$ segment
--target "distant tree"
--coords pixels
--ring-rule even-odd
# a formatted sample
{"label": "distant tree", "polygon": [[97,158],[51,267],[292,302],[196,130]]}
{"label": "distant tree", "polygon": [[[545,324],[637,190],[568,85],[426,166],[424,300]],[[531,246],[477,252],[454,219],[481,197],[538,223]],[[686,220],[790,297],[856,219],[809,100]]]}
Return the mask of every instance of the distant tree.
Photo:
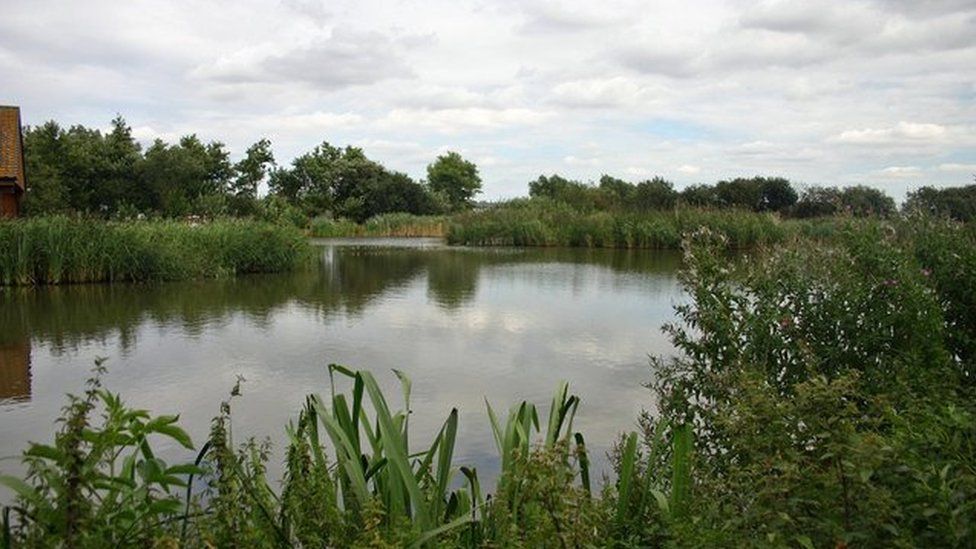
{"label": "distant tree", "polygon": [[764,211],[784,211],[793,205],[797,199],[797,194],[787,179],[777,177],[771,178],[757,176],[752,178],[737,178],[730,181],[720,181],[715,187],[716,198],[719,205],[727,207],[748,209],[759,212]]}
{"label": "distant tree", "polygon": [[309,215],[331,214],[336,217],[344,217],[360,222],[378,214],[392,212],[403,212],[419,214],[434,213],[437,209],[434,198],[425,187],[404,174],[390,171],[367,157],[361,149],[353,147],[338,148],[324,142],[313,150],[295,159],[290,167],[276,169],[270,174],[269,184],[272,194],[284,198],[294,205],[300,207]]}
{"label": "distant tree", "polygon": [[55,121],[49,121],[40,126],[26,128],[24,134],[25,160],[29,183],[24,199],[24,212],[29,215],[39,215],[66,212],[72,208],[68,194],[68,185],[61,162],[65,157],[64,131]]}
{"label": "distant tree", "polygon": [[634,200],[634,207],[640,210],[657,210],[672,209],[675,205],[677,200],[678,194],[674,189],[672,183],[659,177],[653,179],[641,182],[636,185]]}
{"label": "distant tree", "polygon": [[339,176],[339,162],[345,154],[343,150],[324,142],[311,151],[295,158],[289,168],[278,168],[271,172],[269,183],[271,192],[286,199],[291,203],[302,208],[310,215],[316,215],[332,211],[335,203],[335,190]]}
{"label": "distant tree", "polygon": [[475,164],[466,160],[459,154],[455,152],[449,152],[445,155],[441,155],[431,164],[427,168],[427,184],[432,191],[445,194],[454,209],[463,209],[471,207],[474,196],[481,192],[482,182]]}
{"label": "distant tree", "polygon": [[251,198],[256,198],[259,184],[264,179],[268,172],[274,165],[274,158],[270,140],[262,139],[248,147],[245,157],[234,165],[235,176],[231,183],[231,193],[237,196]]}
{"label": "distant tree", "polygon": [[682,190],[679,195],[679,201],[685,205],[699,207],[713,207],[717,205],[718,199],[714,187],[706,184],[701,184],[697,185],[692,185]]}
{"label": "distant tree", "polygon": [[976,220],[976,184],[962,187],[951,187],[940,189],[927,186],[910,193],[903,207],[905,212],[921,212],[933,215],[945,216],[960,221],[967,222]]}
{"label": "distant tree", "polygon": [[555,174],[549,177],[542,175],[535,180],[529,183],[529,197],[545,197],[568,205],[582,211],[593,210],[599,206],[601,191],[596,187],[577,181],[569,180]]}
{"label": "distant tree", "polygon": [[636,190],[635,185],[623,180],[607,175],[602,175],[599,182],[599,189],[603,195],[604,201],[609,205],[615,207],[623,207],[633,202]]}
{"label": "distant tree", "polygon": [[894,200],[878,189],[860,185],[844,188],[840,193],[839,198],[842,209],[855,216],[864,217],[873,215],[882,216],[888,216],[896,210]]}
{"label": "distant tree", "polygon": [[792,215],[799,218],[808,218],[835,215],[841,208],[840,192],[834,187],[811,186],[803,191],[802,195],[792,208],[791,211]]}
{"label": "distant tree", "polygon": [[99,184],[103,192],[96,198],[99,208],[114,213],[124,206],[131,206],[137,203],[141,190],[136,174],[137,167],[142,160],[141,146],[133,138],[131,128],[120,115],[112,121],[112,130],[105,135],[102,154],[106,157],[103,166],[105,170]]}
{"label": "distant tree", "polygon": [[759,181],[760,191],[761,196],[760,200],[759,211],[769,211],[784,212],[794,205],[798,199],[798,194],[787,179],[779,177],[767,178],[758,177],[753,179]]}
{"label": "distant tree", "polygon": [[724,180],[718,182],[715,186],[715,192],[718,205],[727,208],[735,208],[752,210],[754,211],[760,208],[762,200],[761,186],[757,181],[750,179],[737,178],[729,181]]}
{"label": "distant tree", "polygon": [[158,211],[167,216],[179,216],[195,213],[222,214],[220,203],[228,188],[233,175],[233,167],[229,160],[229,154],[222,143],[216,142],[205,144],[194,135],[182,137],[177,145],[169,145],[158,139],[147,149],[143,161],[139,166],[140,178],[143,184],[141,209]]}

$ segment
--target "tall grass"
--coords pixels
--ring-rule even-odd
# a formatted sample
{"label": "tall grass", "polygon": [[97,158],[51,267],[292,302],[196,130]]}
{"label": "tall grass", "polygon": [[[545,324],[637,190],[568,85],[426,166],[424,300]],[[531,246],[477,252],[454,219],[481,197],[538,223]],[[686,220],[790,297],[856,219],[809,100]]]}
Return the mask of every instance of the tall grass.
{"label": "tall grass", "polygon": [[451,217],[446,236],[449,243],[480,246],[557,246],[614,248],[680,249],[683,234],[704,226],[725,236],[731,248],[746,248],[782,242],[792,235],[803,234],[826,236],[837,221],[829,223],[781,220],[777,215],[734,210],[714,210],[682,208],[641,213],[621,212],[582,212],[562,203],[538,200],[503,205]]}
{"label": "tall grass", "polygon": [[405,213],[391,213],[374,216],[361,225],[347,219],[315,218],[309,223],[309,231],[311,236],[320,238],[339,237],[443,237],[445,233],[446,218],[442,216],[424,216]]}
{"label": "tall grass", "polygon": [[0,221],[0,285],[28,285],[97,282],[166,280],[230,276],[242,273],[283,271],[295,268],[309,254],[309,245],[297,229],[253,221],[225,220],[196,225],[175,221],[149,221],[109,222],[58,217]]}

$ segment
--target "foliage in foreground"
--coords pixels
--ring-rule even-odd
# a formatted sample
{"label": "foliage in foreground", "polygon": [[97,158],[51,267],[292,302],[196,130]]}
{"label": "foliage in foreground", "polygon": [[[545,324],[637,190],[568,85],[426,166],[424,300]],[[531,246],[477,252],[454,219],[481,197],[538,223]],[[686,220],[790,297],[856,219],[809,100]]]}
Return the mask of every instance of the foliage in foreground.
{"label": "foliage in foreground", "polygon": [[[225,402],[197,462],[171,467],[155,458],[147,437],[161,434],[189,444],[170,418],[155,418],[127,408],[93,381],[86,396],[70,402],[53,446],[33,445],[25,455],[30,472],[26,480],[2,478],[20,497],[5,516],[5,529],[15,546],[95,546],[142,543],[194,546],[315,546],[576,547],[721,546],[808,547],[882,546],[970,547],[976,544],[976,342],[976,245],[971,228],[919,219],[909,227],[853,224],[828,245],[798,240],[733,265],[723,258],[724,238],[706,229],[689,238],[683,282],[693,301],[679,308],[679,323],[667,328],[681,356],[657,364],[653,386],[660,402],[656,414],[639,417],[640,432],[624,435],[611,454],[615,474],[598,490],[591,479],[584,437],[572,429],[579,400],[560,385],[545,416],[525,401],[502,416],[487,408],[501,464],[501,478],[491,497],[480,484],[476,470],[453,462],[458,413],[453,409],[432,441],[410,439],[410,381],[400,373],[403,409],[393,409],[370,373],[332,366],[329,373],[351,388],[324,398],[310,395],[297,421],[290,425],[283,488],[275,491],[264,475],[269,447],[251,440],[237,447],[231,437],[230,404]],[[91,419],[99,400],[104,411],[100,425]]]}
{"label": "foliage in foreground", "polygon": [[0,285],[20,285],[128,281],[167,280],[229,276],[245,273],[286,271],[295,268],[308,256],[309,246],[299,229],[262,222],[238,220],[223,220],[202,224],[166,221],[109,222],[58,217],[0,221]]}

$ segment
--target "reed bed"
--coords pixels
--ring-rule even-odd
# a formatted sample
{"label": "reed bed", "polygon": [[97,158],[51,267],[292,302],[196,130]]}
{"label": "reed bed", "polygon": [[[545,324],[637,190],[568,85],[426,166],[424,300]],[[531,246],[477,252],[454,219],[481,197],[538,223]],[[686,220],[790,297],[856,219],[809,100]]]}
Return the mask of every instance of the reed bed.
{"label": "reed bed", "polygon": [[730,248],[742,249],[782,242],[791,236],[799,234],[814,236],[814,224],[825,234],[829,233],[835,221],[825,224],[804,221],[782,220],[776,215],[735,210],[715,210],[684,208],[639,213],[625,212],[583,212],[558,203],[529,203],[504,205],[454,216],[449,223],[446,236],[449,243],[478,246],[555,246],[612,248],[679,249],[684,235],[701,227],[707,227],[725,237]]}
{"label": "reed bed", "polygon": [[297,267],[311,251],[300,230],[261,222],[238,220],[222,220],[199,224],[174,221],[144,221],[110,222],[62,217],[49,217],[0,222],[0,285],[28,285],[157,280],[174,280],[221,277],[245,273],[286,271]]}
{"label": "reed bed", "polygon": [[341,237],[441,237],[445,236],[447,218],[443,216],[427,216],[404,213],[391,213],[372,217],[361,225],[347,219],[315,218],[309,223],[309,232],[311,236],[320,238]]}

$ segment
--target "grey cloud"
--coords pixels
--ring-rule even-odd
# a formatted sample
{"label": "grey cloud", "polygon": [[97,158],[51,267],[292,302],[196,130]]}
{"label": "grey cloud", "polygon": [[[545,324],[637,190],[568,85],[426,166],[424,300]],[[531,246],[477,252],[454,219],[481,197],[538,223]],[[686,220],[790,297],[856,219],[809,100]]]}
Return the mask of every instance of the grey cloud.
{"label": "grey cloud", "polygon": [[[976,33],[976,11],[971,3],[967,11],[956,11],[948,5],[936,11],[930,7],[923,18],[918,11],[901,11],[885,8],[884,4],[857,2],[842,4],[832,4],[794,0],[756,7],[745,12],[740,19],[742,29],[757,29],[805,36],[812,42],[837,48],[836,54],[873,56],[894,53],[917,53],[921,51],[940,51],[972,47]],[[914,5],[928,5],[928,2],[910,2]],[[896,7],[908,8],[908,2]]]}
{"label": "grey cloud", "polygon": [[276,45],[266,44],[259,49],[242,50],[194,70],[194,75],[219,82],[232,83],[260,83],[287,84],[301,83],[327,90],[332,90],[351,86],[372,84],[391,79],[412,77],[413,72],[398,51],[402,44],[378,32],[360,33],[336,29],[327,37],[309,44],[297,46],[281,51]]}
{"label": "grey cloud", "polygon": [[700,56],[690,49],[682,50],[669,50],[661,49],[659,45],[649,45],[645,46],[632,46],[619,49],[614,53],[623,66],[644,74],[650,74],[681,78],[695,76],[703,69]]}

